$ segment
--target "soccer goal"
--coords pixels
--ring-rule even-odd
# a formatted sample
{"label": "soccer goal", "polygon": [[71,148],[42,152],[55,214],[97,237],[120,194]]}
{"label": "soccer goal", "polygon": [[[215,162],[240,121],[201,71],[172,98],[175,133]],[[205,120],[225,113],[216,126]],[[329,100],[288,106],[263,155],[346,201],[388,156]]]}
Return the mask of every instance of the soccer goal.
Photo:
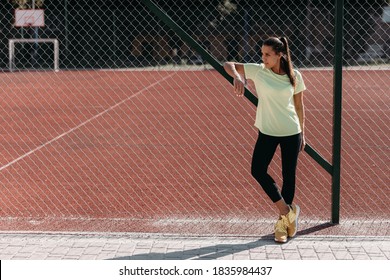
{"label": "soccer goal", "polygon": [[15,46],[25,43],[34,44],[43,44],[48,43],[53,45],[54,51],[54,69],[55,71],[59,71],[59,44],[57,39],[10,39],[9,42],[9,69],[12,73],[15,67]]}

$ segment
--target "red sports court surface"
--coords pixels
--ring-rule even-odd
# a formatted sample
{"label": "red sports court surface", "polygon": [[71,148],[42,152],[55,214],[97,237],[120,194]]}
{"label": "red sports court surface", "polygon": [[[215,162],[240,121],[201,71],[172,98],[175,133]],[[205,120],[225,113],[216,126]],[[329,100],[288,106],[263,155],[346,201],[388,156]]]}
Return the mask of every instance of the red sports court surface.
{"label": "red sports court surface", "polygon": [[[216,71],[83,71],[2,73],[0,184],[0,230],[11,231],[97,231],[205,235],[266,235],[272,233],[276,213],[263,192],[250,175],[250,160],[257,133],[253,125],[256,108],[248,101],[233,94],[231,85]],[[302,208],[300,234],[318,233],[323,234],[389,235],[389,209],[390,185],[388,174],[389,71],[376,71],[345,71],[344,75],[341,225],[330,226],[331,190],[331,177],[304,152],[300,157],[296,201]],[[332,106],[332,71],[303,71],[308,90],[305,95],[307,142],[331,162]],[[270,171],[280,182],[279,156],[276,156]],[[368,174],[358,171],[367,164],[371,165]],[[379,77],[373,86],[366,81],[373,80],[373,74]],[[375,135],[366,132],[368,128],[374,129]]]}

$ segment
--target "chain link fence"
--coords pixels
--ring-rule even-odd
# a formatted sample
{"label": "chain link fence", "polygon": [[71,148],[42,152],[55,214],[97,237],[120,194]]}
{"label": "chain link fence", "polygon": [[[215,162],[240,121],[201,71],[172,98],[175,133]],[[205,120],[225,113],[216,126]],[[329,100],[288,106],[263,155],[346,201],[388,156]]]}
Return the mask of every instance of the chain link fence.
{"label": "chain link fence", "polygon": [[[0,139],[0,213],[1,229],[128,231],[192,234],[222,234],[257,235],[271,233],[276,218],[274,207],[249,173],[251,156],[257,133],[253,126],[255,109],[248,101],[236,99],[231,86],[203,57],[152,13],[141,1],[15,1],[2,5],[0,18],[1,109],[2,133]],[[387,235],[389,228],[388,209],[390,193],[389,167],[390,5],[387,1],[345,1],[343,71],[343,100],[341,194],[341,221],[347,232],[362,235]],[[328,161],[332,161],[334,6],[333,1],[234,1],[230,0],[200,1],[153,1],[218,61],[261,62],[261,42],[272,34],[289,37],[294,64],[303,74],[307,88],[305,95],[307,142]],[[310,230],[327,223],[330,217],[331,199],[331,176],[309,156],[305,153],[300,156],[296,198],[302,209],[302,229]],[[32,17],[22,19],[29,26],[15,27],[15,11],[44,8],[44,27],[35,27]],[[270,167],[271,174],[281,183],[280,158],[278,153]],[[58,40],[58,57],[53,43],[42,39]],[[10,51],[9,39],[17,39]]]}

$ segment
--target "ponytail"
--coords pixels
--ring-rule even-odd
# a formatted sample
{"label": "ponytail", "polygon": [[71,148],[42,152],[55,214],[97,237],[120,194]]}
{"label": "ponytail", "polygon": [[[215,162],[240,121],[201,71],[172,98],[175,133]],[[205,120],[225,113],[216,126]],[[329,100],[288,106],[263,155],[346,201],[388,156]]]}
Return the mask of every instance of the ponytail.
{"label": "ponytail", "polygon": [[264,41],[263,45],[271,46],[276,53],[278,53],[282,52],[283,54],[280,61],[280,66],[283,71],[288,75],[291,85],[295,88],[296,84],[296,80],[293,68],[290,51],[287,38],[285,37],[281,37],[279,38],[275,37],[271,37]]}
{"label": "ponytail", "polygon": [[284,54],[281,58],[281,66],[288,76],[290,80],[291,85],[295,88],[296,84],[296,80],[293,68],[290,51],[287,38],[283,37],[280,37],[279,40],[283,43],[284,47]]}

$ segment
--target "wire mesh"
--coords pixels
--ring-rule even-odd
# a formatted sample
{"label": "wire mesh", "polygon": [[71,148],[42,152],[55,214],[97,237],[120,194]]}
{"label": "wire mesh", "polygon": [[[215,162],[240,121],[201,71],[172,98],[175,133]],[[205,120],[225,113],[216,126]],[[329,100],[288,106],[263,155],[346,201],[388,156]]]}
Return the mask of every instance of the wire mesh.
{"label": "wire mesh", "polygon": [[[258,131],[253,127],[255,109],[248,101],[236,99],[230,84],[210,67],[204,59],[139,1],[36,1],[36,8],[45,9],[45,27],[13,27],[14,8],[32,9],[32,1],[10,1],[2,7],[0,52],[1,82],[1,118],[0,213],[2,229],[129,231],[191,234],[218,234],[257,235],[270,233],[277,216],[274,207],[250,174],[251,155]],[[332,161],[333,79],[334,1],[153,1],[220,62],[231,61],[261,63],[261,42],[270,35],[289,37],[294,66],[302,72],[307,88],[305,95],[307,141],[328,161]],[[385,1],[345,1],[343,97],[343,128],[341,186],[341,222],[353,221],[347,232],[356,227],[355,220],[370,227],[358,227],[358,235],[387,234],[373,225],[388,223],[389,187],[389,141],[390,35],[389,4]],[[302,208],[302,228],[309,229],[325,223],[330,219],[331,176],[304,152],[299,159],[296,201]],[[59,72],[54,72],[53,48],[50,44],[31,42],[16,44],[14,51],[14,72],[9,72],[8,39],[46,39],[59,39]],[[269,173],[281,184],[280,156],[277,152]]]}

